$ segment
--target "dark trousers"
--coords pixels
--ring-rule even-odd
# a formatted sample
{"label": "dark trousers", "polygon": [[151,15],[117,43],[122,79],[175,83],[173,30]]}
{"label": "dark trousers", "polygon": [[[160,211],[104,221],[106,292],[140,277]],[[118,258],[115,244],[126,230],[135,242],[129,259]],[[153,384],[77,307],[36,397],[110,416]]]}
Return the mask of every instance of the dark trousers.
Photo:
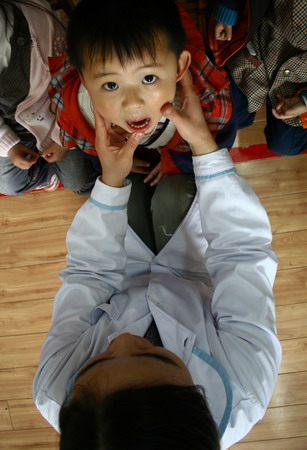
{"label": "dark trousers", "polygon": [[132,188],[128,206],[128,222],[131,227],[147,246],[156,254],[163,248],[172,236],[188,211],[194,199],[196,192],[196,188],[194,175],[188,174],[169,175],[153,187],[143,182],[145,176],[140,174],[131,173],[128,177],[132,182]]}
{"label": "dark trousers", "polygon": [[[280,119],[275,118],[272,112],[272,105],[268,97],[267,99],[266,104],[266,118],[267,122],[264,131],[266,137],[268,148],[273,152],[282,155],[295,155],[307,150],[307,130],[302,127],[296,127],[290,126]],[[248,113],[248,103],[245,95],[233,81],[231,81],[232,93],[234,108],[236,109],[238,121],[238,130],[249,126],[253,123],[256,113]]]}

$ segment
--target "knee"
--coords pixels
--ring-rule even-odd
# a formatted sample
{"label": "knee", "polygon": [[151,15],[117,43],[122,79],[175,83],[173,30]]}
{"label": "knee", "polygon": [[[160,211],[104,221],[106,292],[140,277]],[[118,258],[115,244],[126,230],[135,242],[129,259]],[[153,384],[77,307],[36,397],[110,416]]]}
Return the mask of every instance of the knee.
{"label": "knee", "polygon": [[18,192],[14,189],[10,189],[7,187],[2,187],[0,184],[0,194],[7,195],[17,195],[22,193],[23,192]]}
{"label": "knee", "polygon": [[59,177],[61,182],[62,183],[64,188],[69,190],[76,191],[77,191],[82,188],[82,185],[79,180],[74,180],[70,179],[68,180],[61,177]]}
{"label": "knee", "polygon": [[6,195],[17,195],[22,193],[26,191],[26,188],[24,187],[18,186],[12,181],[14,180],[7,179],[6,180],[4,176],[4,179],[0,180],[0,193]]}
{"label": "knee", "polygon": [[282,155],[296,155],[304,151],[307,147],[307,133],[303,134],[301,129],[298,127],[289,127],[283,131],[279,129],[274,131],[273,127],[266,126],[265,130],[264,130],[269,150],[277,154]]}

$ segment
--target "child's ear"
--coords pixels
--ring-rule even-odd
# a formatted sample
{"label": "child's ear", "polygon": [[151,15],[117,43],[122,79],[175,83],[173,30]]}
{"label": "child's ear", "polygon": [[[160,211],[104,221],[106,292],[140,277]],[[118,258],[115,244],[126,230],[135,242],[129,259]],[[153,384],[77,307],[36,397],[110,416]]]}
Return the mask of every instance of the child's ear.
{"label": "child's ear", "polygon": [[85,86],[84,78],[83,77],[81,71],[78,71],[79,76],[83,85]]}
{"label": "child's ear", "polygon": [[180,54],[178,61],[178,65],[177,74],[176,80],[177,82],[181,80],[188,69],[191,63],[191,54],[189,51],[185,50]]}

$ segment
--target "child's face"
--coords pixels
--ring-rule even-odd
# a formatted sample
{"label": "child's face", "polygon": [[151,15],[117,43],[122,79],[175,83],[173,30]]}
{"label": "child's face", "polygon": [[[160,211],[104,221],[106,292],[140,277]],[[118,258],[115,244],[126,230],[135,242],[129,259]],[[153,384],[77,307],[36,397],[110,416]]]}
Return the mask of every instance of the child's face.
{"label": "child's face", "polygon": [[169,50],[166,45],[158,44],[156,50],[156,61],[146,54],[143,59],[128,61],[126,67],[122,66],[117,57],[108,60],[104,65],[98,60],[86,65],[82,71],[82,81],[89,93],[94,107],[106,120],[119,126],[129,132],[141,132],[148,134],[154,130],[162,115],[160,110],[165,103],[173,101],[176,90],[176,82],[182,78],[190,63],[190,54],[186,50],[181,54],[178,61],[174,53]]}

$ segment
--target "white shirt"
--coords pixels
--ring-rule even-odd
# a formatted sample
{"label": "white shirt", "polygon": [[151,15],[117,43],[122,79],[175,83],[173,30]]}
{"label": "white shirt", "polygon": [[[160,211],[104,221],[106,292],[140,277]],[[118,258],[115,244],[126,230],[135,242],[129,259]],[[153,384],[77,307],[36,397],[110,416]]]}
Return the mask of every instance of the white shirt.
{"label": "white shirt", "polygon": [[36,404],[44,417],[58,430],[58,414],[67,394],[67,387],[72,378],[89,359],[105,350],[111,340],[126,331],[143,337],[153,317],[157,325],[164,347],[174,352],[185,362],[195,383],[204,387],[211,412],[220,430],[222,448],[227,448],[242,438],[264,414],[272,395],[281,357],[281,348],[276,336],[274,302],[272,287],[276,271],[276,256],[271,248],[271,231],[267,214],[252,189],[236,172],[228,151],[224,149],[210,154],[192,158],[198,193],[187,215],[168,243],[158,255],[154,255],[127,225],[127,207],[131,186],[129,182],[122,188],[113,188],[97,181],[90,198],[79,210],[70,228],[67,238],[67,268],[60,273],[63,283],[55,298],[52,327],[43,345],[39,367],[34,381],[33,392]]}

